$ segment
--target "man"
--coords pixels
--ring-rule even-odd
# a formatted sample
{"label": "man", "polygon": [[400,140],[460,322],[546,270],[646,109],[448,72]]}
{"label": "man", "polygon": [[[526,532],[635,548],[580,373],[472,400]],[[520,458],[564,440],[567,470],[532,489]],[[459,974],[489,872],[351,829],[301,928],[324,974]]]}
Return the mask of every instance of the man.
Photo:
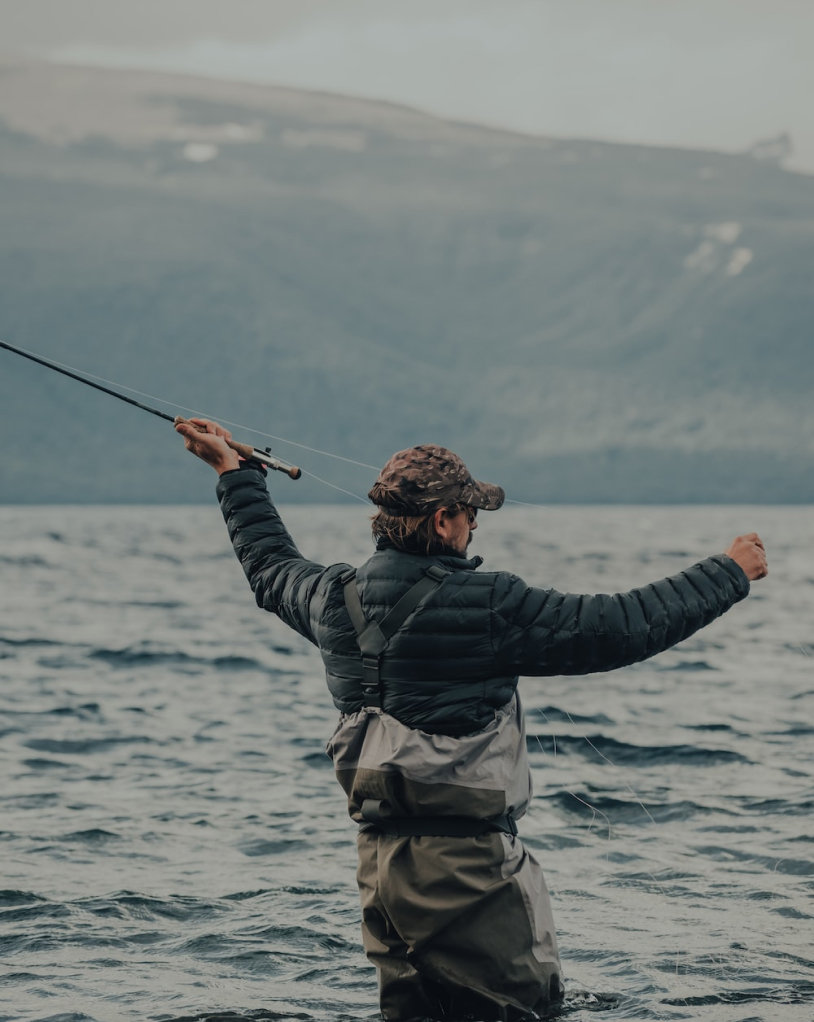
{"label": "man", "polygon": [[724,554],[708,558],[677,576],[622,595],[575,596],[531,587],[509,572],[478,572],[482,559],[465,556],[481,510],[498,510],[505,499],[502,488],[473,480],[461,459],[441,446],[424,445],[397,453],[385,466],[369,495],[379,510],[372,522],[377,551],[358,571],[341,564],[325,567],[302,558],[270,501],[260,465],[240,462],[224,429],[203,419],[176,426],[189,449],[219,471],[218,495],[233,545],[259,603],[319,647],[340,722],[327,747],[359,831],[359,882],[364,949],[378,970],[382,1015],[387,1020],[472,1018],[508,1021],[533,1017],[562,997],[561,969],[548,895],[540,868],[517,836],[517,823],[532,798],[522,712],[516,690],[518,675],[546,676],[606,671],[648,658],[693,634],[749,594],[749,582],[767,574],[765,551],[756,534],[737,538]]}

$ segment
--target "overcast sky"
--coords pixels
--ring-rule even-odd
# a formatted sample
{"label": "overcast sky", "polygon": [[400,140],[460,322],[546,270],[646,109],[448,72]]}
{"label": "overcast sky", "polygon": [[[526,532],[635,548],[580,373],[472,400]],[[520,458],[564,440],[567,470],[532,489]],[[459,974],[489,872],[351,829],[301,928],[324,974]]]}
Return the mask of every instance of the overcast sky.
{"label": "overcast sky", "polygon": [[5,52],[20,51],[74,62],[159,69],[320,89],[396,101],[445,116],[545,134],[742,151],[755,141],[790,131],[796,149],[791,165],[814,173],[814,0],[391,0],[0,0],[0,44]]}

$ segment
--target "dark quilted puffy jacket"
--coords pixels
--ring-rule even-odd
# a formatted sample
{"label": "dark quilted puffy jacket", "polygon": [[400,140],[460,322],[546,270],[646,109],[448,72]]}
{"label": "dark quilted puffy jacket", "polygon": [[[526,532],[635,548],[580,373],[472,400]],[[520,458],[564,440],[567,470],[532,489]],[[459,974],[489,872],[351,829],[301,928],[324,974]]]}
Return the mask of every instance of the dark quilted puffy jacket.
{"label": "dark quilted puffy jacket", "polygon": [[[740,566],[724,555],[709,557],[680,574],[626,593],[611,595],[574,595],[530,586],[509,572],[478,572],[481,558],[415,556],[381,546],[356,574],[365,617],[379,622],[432,563],[454,572],[429,595],[391,640],[382,660],[383,709],[404,724],[433,733],[460,735],[483,729],[515,692],[518,676],[575,675],[607,671],[649,658],[694,634],[748,594],[750,585]],[[360,652],[345,605],[341,578],[350,568],[343,563],[326,567],[303,559],[270,501],[261,472],[246,468],[225,473],[218,482],[218,494],[229,535],[259,604],[319,647],[325,664],[329,689],[338,710],[349,714],[363,707]]]}

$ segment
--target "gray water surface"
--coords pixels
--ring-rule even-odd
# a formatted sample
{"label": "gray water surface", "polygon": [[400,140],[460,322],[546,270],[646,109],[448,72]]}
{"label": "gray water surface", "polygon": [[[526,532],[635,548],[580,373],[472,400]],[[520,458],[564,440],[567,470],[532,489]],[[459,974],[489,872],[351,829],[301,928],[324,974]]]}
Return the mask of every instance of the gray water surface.
{"label": "gray water surface", "polygon": [[[0,517],[0,1020],[165,1020],[233,1012],[249,1017],[357,1020],[378,1017],[374,976],[360,948],[353,826],[323,747],[337,720],[313,648],[256,607],[214,507],[4,507]],[[758,529],[769,550],[770,573],[749,598],[703,632],[652,661],[604,676],[521,680],[536,796],[520,833],[544,865],[557,920],[568,993],[563,1015],[570,1019],[690,1019],[714,1022],[811,1022],[814,1014],[814,519],[812,508],[560,508],[513,508],[481,517],[473,546],[490,567],[514,570],[532,584],[580,592],[616,591],[655,580],[722,549],[736,533]],[[287,507],[283,514],[301,550],[314,560],[360,562],[371,550],[364,508]]]}

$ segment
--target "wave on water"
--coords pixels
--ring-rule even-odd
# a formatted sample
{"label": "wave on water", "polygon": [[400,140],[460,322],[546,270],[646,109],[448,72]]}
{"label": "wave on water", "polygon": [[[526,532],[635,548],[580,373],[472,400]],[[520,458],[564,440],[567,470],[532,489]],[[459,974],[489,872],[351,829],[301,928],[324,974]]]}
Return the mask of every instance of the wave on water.
{"label": "wave on water", "polygon": [[627,799],[599,795],[592,791],[557,791],[539,797],[541,801],[557,807],[569,816],[595,821],[598,816],[614,824],[626,824],[637,823],[646,826],[653,823],[665,823],[675,821],[688,821],[695,816],[722,813],[719,808],[714,809],[689,800],[664,802],[642,801],[635,797]]}
{"label": "wave on water", "polygon": [[581,714],[574,711],[565,710],[555,706],[535,707],[535,713],[541,715],[546,722],[550,723],[555,722],[577,724],[612,725],[614,721],[604,714]]}
{"label": "wave on water", "polygon": [[26,739],[22,744],[26,747],[36,751],[73,755],[90,754],[107,751],[123,745],[155,744],[155,739],[144,735],[128,735],[126,736],[108,736],[96,738],[76,739],[64,739],[36,738]]}
{"label": "wave on water", "polygon": [[[790,1005],[814,1003],[814,982],[797,980],[782,985],[772,986],[752,985],[747,980],[746,989],[696,996],[690,995],[684,998],[664,998],[661,1003],[683,1007],[698,1007],[710,1005],[739,1005],[764,1003]],[[781,1017],[775,1014],[776,1020]]]}
{"label": "wave on water", "polygon": [[[271,1011],[266,1009],[255,1009],[242,1012],[224,1011],[214,1012],[206,1012],[195,1015],[172,1016],[156,1015],[156,1022],[255,1022],[255,1020],[312,1020],[314,1016],[301,1012],[295,1013]],[[344,1017],[339,1015],[338,1020]]]}
{"label": "wave on water", "polygon": [[674,664],[659,665],[657,669],[664,672],[681,672],[685,673],[703,671],[716,671],[718,668],[704,660],[692,661],[686,660],[682,660]]}
{"label": "wave on water", "polygon": [[527,735],[527,747],[530,753],[540,752],[553,755],[578,755],[587,759],[610,760],[613,764],[646,767],[656,764],[690,764],[700,766],[712,766],[719,763],[749,763],[748,758],[733,749],[703,747],[689,744],[644,746],[621,741],[601,734],[583,735],[572,735],[537,733]]}
{"label": "wave on water", "polygon": [[187,665],[204,666],[221,670],[268,670],[258,661],[252,658],[241,656],[217,656],[210,658],[195,656],[178,650],[160,651],[127,648],[123,649],[95,649],[87,654],[89,659],[101,660],[114,667],[147,666],[183,666]]}

